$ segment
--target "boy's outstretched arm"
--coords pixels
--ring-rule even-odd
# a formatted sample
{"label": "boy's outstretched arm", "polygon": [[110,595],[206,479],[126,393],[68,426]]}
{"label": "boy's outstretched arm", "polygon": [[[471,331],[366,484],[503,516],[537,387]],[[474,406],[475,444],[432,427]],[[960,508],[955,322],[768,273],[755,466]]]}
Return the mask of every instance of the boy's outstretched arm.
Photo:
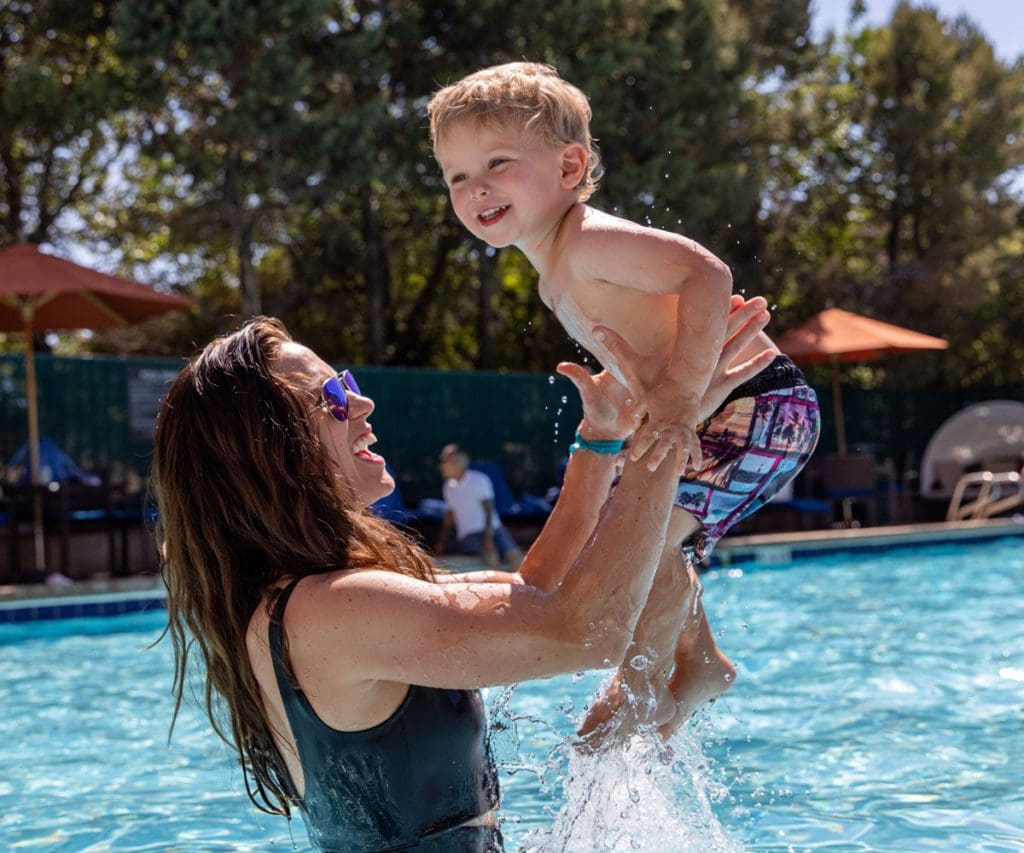
{"label": "boy's outstretched arm", "polygon": [[657,382],[642,391],[638,415],[647,414],[647,422],[638,430],[631,447],[631,458],[637,460],[655,445],[649,464],[657,465],[677,444],[683,448],[694,466],[700,462],[700,444],[696,434],[700,402],[710,380],[724,341],[730,306],[732,275],[727,265],[695,241],[674,234],[637,227],[594,229],[582,240],[575,255],[591,277],[648,293],[677,296],[675,343]]}

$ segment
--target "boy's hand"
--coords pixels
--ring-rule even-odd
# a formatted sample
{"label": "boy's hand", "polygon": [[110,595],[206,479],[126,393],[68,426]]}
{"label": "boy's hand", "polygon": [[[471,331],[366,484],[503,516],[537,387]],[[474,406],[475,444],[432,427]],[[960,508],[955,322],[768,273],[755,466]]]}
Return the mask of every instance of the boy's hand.
{"label": "boy's hand", "polygon": [[646,419],[636,433],[630,447],[630,460],[637,461],[651,450],[647,464],[649,470],[654,472],[675,447],[680,448],[680,475],[687,466],[698,468],[702,461],[701,445],[696,430],[699,420],[700,400],[695,398],[690,402],[681,401],[684,391],[677,384],[662,382],[642,396],[637,406],[640,416],[646,415]]}
{"label": "boy's hand", "polygon": [[[727,337],[708,386],[696,410],[695,424],[711,416],[733,390],[768,366],[776,355],[774,350],[769,349],[740,364],[732,364],[735,358],[767,324],[770,318],[766,301],[760,296],[746,301],[742,296],[732,295],[731,310],[727,327]],[[596,335],[602,336],[605,347],[614,356],[628,383],[640,394],[644,390],[636,379],[636,365],[641,358],[622,337],[608,327],[598,326],[591,331]],[[656,389],[652,389],[633,410],[636,423],[648,410],[643,407]],[[679,397],[674,392],[669,402],[679,412]],[[654,441],[648,441],[647,448]]]}

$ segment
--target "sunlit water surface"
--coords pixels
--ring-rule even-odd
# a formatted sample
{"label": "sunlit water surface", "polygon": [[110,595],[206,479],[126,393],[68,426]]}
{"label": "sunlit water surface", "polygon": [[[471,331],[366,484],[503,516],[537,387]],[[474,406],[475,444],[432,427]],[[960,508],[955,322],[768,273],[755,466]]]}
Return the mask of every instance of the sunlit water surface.
{"label": "sunlit water surface", "polygon": [[[878,850],[1021,851],[1024,840],[1024,552],[1018,539],[993,544],[926,548],[859,557],[841,556],[706,574],[705,604],[721,644],[740,666],[735,688],[665,748],[645,740],[594,761],[573,755],[566,738],[602,676],[592,673],[521,685],[512,693],[491,689],[494,748],[502,767],[504,829],[508,850]],[[0,848],[81,851],[307,849],[302,823],[261,815],[248,805],[240,773],[195,708],[184,708],[169,747],[171,659],[168,644],[144,650],[159,632],[162,614],[0,627]]]}

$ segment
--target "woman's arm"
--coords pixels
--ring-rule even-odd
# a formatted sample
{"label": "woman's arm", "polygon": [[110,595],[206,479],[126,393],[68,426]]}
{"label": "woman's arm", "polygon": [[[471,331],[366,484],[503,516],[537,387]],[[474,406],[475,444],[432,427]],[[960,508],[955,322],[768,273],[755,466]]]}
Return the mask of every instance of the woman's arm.
{"label": "woman's arm", "polygon": [[[582,450],[571,455],[565,472],[561,493],[544,527],[529,549],[519,569],[519,573],[527,583],[549,591],[557,587],[593,532],[603,505],[608,496],[615,474],[615,456],[595,460],[596,453]],[[630,393],[607,372],[592,376],[579,365],[564,363],[556,368],[576,385],[583,403],[584,417],[577,430],[585,440],[625,439],[633,429]]]}
{"label": "woman's arm", "polygon": [[464,583],[496,583],[521,584],[525,581],[520,574],[496,570],[483,570],[459,573],[437,570],[435,574],[435,582],[441,584]]}
{"label": "woman's arm", "polygon": [[[312,595],[298,596],[289,609],[291,623],[303,627],[290,633],[290,654],[311,661],[328,661],[336,684],[354,686],[378,680],[453,688],[467,688],[518,681],[603,666],[622,660],[648,595],[666,535],[668,517],[676,491],[678,456],[674,453],[652,473],[646,470],[647,457],[625,466],[619,486],[601,510],[615,471],[615,457],[580,451],[572,457],[560,506],[562,548],[556,535],[547,537],[543,551],[534,554],[533,576],[560,580],[550,588],[521,584],[448,580],[438,585],[384,570],[343,573]],[[585,536],[573,529],[574,522],[591,517]],[[728,380],[738,384],[744,377],[733,368]]]}
{"label": "woman's arm", "polygon": [[[485,583],[429,583],[392,572],[360,571],[341,574],[314,594],[297,596],[289,608],[289,618],[298,628],[288,634],[293,661],[330,661],[335,684],[352,686],[377,680],[453,688],[467,688],[512,682],[602,666],[622,659],[649,590],[664,541],[675,485],[676,456],[651,473],[639,464],[627,465],[620,484],[602,514],[593,537],[575,558],[561,586],[550,592],[525,584]],[[582,452],[574,462],[580,483],[610,480],[615,459]]]}

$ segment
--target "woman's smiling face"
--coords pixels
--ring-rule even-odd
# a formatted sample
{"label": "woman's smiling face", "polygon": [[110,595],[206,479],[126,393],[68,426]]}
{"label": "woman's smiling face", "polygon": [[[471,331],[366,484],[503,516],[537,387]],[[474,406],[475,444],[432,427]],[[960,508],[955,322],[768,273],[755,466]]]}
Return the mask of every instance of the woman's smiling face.
{"label": "woman's smiling face", "polygon": [[306,347],[294,342],[283,344],[272,366],[274,372],[294,387],[308,390],[311,403],[309,417],[318,434],[325,453],[325,462],[328,470],[347,484],[355,500],[364,507],[392,492],[395,484],[386,469],[384,458],[368,449],[377,440],[367,419],[374,409],[373,400],[346,389],[349,407],[346,421],[338,421],[323,404],[322,388],[325,381],[336,375],[336,371],[322,359]]}

